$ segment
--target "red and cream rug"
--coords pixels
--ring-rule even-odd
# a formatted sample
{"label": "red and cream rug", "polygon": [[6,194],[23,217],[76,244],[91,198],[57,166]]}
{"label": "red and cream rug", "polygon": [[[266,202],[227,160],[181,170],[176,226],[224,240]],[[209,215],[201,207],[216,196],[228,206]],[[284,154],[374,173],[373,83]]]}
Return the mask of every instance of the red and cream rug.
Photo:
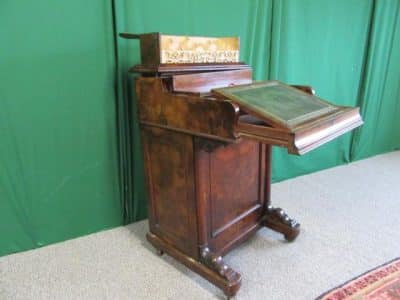
{"label": "red and cream rug", "polygon": [[318,297],[316,300],[400,300],[400,257],[367,272],[347,282],[342,285],[331,290]]}

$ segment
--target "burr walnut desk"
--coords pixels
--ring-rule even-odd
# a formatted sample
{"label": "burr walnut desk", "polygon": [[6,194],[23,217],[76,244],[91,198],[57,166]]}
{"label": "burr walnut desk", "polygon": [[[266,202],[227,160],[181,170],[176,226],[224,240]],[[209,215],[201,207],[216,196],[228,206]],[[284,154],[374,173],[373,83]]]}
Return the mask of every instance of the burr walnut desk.
{"label": "burr walnut desk", "polygon": [[[280,208],[272,207],[270,198],[271,180],[271,146],[287,147],[289,153],[301,155],[362,124],[358,108],[336,106],[318,98],[309,86],[291,86],[275,81],[253,82],[251,67],[238,62],[238,40],[229,40],[195,41],[199,46],[204,42],[217,44],[208,52],[196,53],[179,46],[183,38],[154,33],[141,35],[121,34],[122,38],[140,38],[142,64],[134,67],[130,70],[140,74],[134,81],[149,201],[149,220],[150,230],[146,237],[160,254],[167,253],[223,290],[228,297],[234,296],[240,287],[241,275],[223,262],[222,257],[234,247],[247,239],[259,229],[266,227],[283,234],[287,241],[292,241],[299,235],[300,225]],[[172,49],[165,49],[172,45]]]}

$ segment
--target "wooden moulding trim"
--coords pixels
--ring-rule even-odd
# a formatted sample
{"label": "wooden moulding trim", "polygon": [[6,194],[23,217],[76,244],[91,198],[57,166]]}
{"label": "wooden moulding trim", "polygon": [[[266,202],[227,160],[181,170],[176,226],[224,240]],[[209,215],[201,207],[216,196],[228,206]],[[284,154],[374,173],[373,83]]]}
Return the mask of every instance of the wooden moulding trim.
{"label": "wooden moulding trim", "polygon": [[335,138],[363,124],[358,108],[346,108],[337,111],[332,115],[328,115],[321,119],[316,119],[309,123],[304,124],[295,128],[293,132],[291,133],[279,128],[275,128],[267,126],[243,123],[239,122],[237,129],[239,132],[240,136],[258,140],[264,143],[288,148],[289,153],[294,154],[302,155]]}
{"label": "wooden moulding trim", "polygon": [[250,133],[244,132],[242,131],[240,134],[241,137],[245,137],[250,139],[257,140],[263,143],[277,146],[289,148],[289,144],[288,140],[287,140],[276,138],[265,136],[258,135]]}
{"label": "wooden moulding trim", "polygon": [[239,132],[240,136],[244,136],[249,138],[258,140],[261,142],[282,147],[289,147],[290,142],[293,138],[293,134],[283,129],[279,128],[274,128],[267,125],[257,125],[251,124],[240,122],[236,128]]}
{"label": "wooden moulding trim", "polygon": [[208,267],[200,262],[176,249],[176,248],[160,238],[154,234],[149,232],[146,236],[147,239],[156,249],[161,250],[166,253],[173,257],[195,272],[199,274],[212,283],[224,291],[225,294],[229,295],[233,295],[237,292],[241,285],[241,276],[238,277],[236,281],[230,282],[220,276]]}
{"label": "wooden moulding trim", "polygon": [[229,251],[249,238],[258,230],[262,227],[263,227],[263,222],[261,219],[259,222],[254,224],[245,230],[241,232],[242,233],[235,238],[236,239],[231,240],[228,242],[219,250],[218,255],[222,255],[222,256],[229,252]]}
{"label": "wooden moulding trim", "polygon": [[148,65],[137,65],[129,69],[129,72],[147,73],[151,73],[186,72],[215,71],[245,69],[250,69],[251,67],[243,63],[232,63],[228,64],[220,63],[216,63],[214,64],[170,64]]}
{"label": "wooden moulding trim", "polygon": [[363,124],[363,121],[359,120],[358,122],[354,123],[347,127],[344,127],[337,131],[332,134],[326,136],[318,141],[305,146],[303,148],[289,149],[290,154],[291,153],[298,154],[302,155],[326,143],[341,135],[342,135],[358,127]]}
{"label": "wooden moulding trim", "polygon": [[354,115],[359,115],[359,109],[357,106],[356,108],[350,107],[336,107],[338,108],[334,111],[325,115],[312,119],[306,122],[302,123],[298,125],[291,130],[294,132],[304,132],[310,129],[315,127],[319,127],[321,123],[322,124],[328,122],[332,122],[343,119],[347,118]]}
{"label": "wooden moulding trim", "polygon": [[172,90],[175,92],[204,93],[210,93],[212,89],[221,86],[225,86],[243,84],[247,84],[252,82],[252,69],[240,69],[238,70],[233,70],[213,72],[196,73],[172,75]]}
{"label": "wooden moulding trim", "polygon": [[258,203],[252,207],[248,210],[235,218],[231,221],[225,224],[216,230],[212,233],[212,237],[214,238],[227,229],[252,213],[261,207],[262,206]]}
{"label": "wooden moulding trim", "polygon": [[178,132],[189,134],[195,136],[197,136],[225,142],[230,143],[236,143],[240,141],[240,139],[238,138],[232,137],[232,139],[219,136],[202,133],[173,127],[165,125],[163,125],[151,122],[144,121],[140,121],[141,126],[142,125],[160,128],[172,130]]}
{"label": "wooden moulding trim", "polygon": [[345,133],[363,124],[363,122],[357,110],[353,110],[329,122],[325,122],[323,125],[314,127],[295,134],[295,138],[293,148],[294,152],[299,154],[303,154]]}
{"label": "wooden moulding trim", "polygon": [[262,124],[254,124],[242,121],[241,121],[239,117],[239,121],[237,126],[237,130],[240,131],[245,131],[258,135],[267,135],[278,138],[287,139],[292,132],[288,129],[272,127],[273,126],[268,125],[268,123]]}

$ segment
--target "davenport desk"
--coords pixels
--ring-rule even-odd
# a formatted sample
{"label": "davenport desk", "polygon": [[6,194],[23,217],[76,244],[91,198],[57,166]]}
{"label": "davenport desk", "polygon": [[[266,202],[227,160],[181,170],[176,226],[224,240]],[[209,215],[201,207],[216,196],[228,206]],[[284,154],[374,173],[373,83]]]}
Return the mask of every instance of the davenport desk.
{"label": "davenport desk", "polygon": [[241,275],[224,263],[222,257],[234,247],[247,239],[259,229],[266,227],[283,234],[286,240],[292,241],[298,236],[300,229],[299,223],[287,215],[283,209],[272,207],[270,198],[271,182],[271,145],[287,148],[289,153],[301,155],[362,124],[358,108],[336,106],[315,96],[312,88],[305,86],[290,86],[277,81],[253,82],[251,67],[239,62],[239,42],[237,38],[208,38],[171,36],[155,33],[138,35],[125,33],[121,37],[140,39],[141,63],[130,70],[140,74],[134,81],[149,201],[149,231],[147,238],[160,254],[167,253],[223,290],[228,297],[234,296],[240,287]]}

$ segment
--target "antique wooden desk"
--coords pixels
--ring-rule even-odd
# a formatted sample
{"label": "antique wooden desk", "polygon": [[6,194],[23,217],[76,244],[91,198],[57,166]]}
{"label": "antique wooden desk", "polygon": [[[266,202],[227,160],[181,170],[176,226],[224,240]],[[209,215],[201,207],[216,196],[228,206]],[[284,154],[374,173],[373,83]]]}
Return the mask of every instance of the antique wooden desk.
{"label": "antique wooden desk", "polygon": [[[149,201],[149,219],[150,231],[146,237],[160,254],[167,253],[223,290],[228,297],[236,295],[241,283],[241,275],[223,262],[222,257],[235,246],[247,239],[260,228],[267,227],[283,234],[287,241],[293,241],[299,233],[300,225],[280,208],[272,207],[270,198],[271,178],[271,145],[286,147],[291,154],[303,154],[336,137],[362,124],[358,109],[333,105],[314,96],[312,88],[305,86],[290,86],[274,81],[253,83],[251,67],[239,62],[189,63],[162,62],[162,36],[158,34],[120,34],[126,38],[140,38],[142,65],[135,66],[130,71],[142,74],[134,80]],[[234,52],[230,52],[231,57],[238,58]]]}

